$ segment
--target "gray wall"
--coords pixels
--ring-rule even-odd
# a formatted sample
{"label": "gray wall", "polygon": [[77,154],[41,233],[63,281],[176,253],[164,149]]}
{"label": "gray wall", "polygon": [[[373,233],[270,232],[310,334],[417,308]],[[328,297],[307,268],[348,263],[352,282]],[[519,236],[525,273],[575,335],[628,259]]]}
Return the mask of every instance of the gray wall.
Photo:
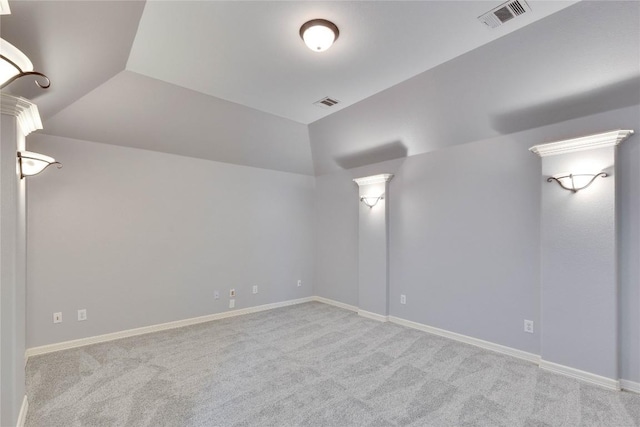
{"label": "gray wall", "polygon": [[[358,306],[358,187],[350,179],[380,173],[395,173],[389,190],[390,250],[390,314],[539,354],[539,336],[522,333],[522,318],[539,322],[539,289],[540,159],[526,150],[530,145],[618,128],[640,129],[640,108],[625,108],[505,136],[317,177],[314,190],[313,178],[41,135],[30,136],[30,148],[54,155],[65,162],[64,169],[47,171],[29,182],[29,276],[28,347],[222,311],[227,307],[226,291],[232,284],[239,290],[238,307],[290,299],[314,294]],[[640,163],[637,134],[619,147],[618,172],[619,198],[620,310],[621,378],[640,382],[639,323],[638,221],[640,181],[637,176]],[[339,114],[331,118],[332,132],[346,131],[361,124],[339,119]],[[64,311],[64,323],[54,326],[50,321],[53,311]],[[77,308],[88,308],[88,322],[74,321]],[[256,297],[247,294],[254,282],[262,288]],[[399,293],[407,294],[407,306],[399,306]],[[326,125],[321,121],[311,126],[311,138],[318,138],[313,129]],[[220,289],[222,297],[217,303],[211,296],[214,289]],[[422,121],[406,122],[413,127],[426,126]],[[305,280],[302,289],[294,287],[297,278]]]}
{"label": "gray wall", "polygon": [[315,295],[320,296],[355,306],[359,305],[358,285],[359,281],[359,210],[361,204],[358,199],[358,186],[352,179],[382,173],[395,173],[404,158],[337,172],[316,177],[316,234]]}
{"label": "gray wall", "polygon": [[2,114],[0,146],[0,316],[0,426],[15,426],[25,392],[24,352],[25,348],[25,334],[26,244],[26,226],[25,181],[19,179],[16,169],[16,151],[24,149],[24,136],[17,123],[16,116]]}
{"label": "gray wall", "polygon": [[[527,149],[536,144],[620,128],[640,129],[640,107],[633,106],[529,130],[356,169],[344,170],[317,177],[318,219],[316,294],[357,306],[358,272],[357,243],[357,188],[350,180],[355,177],[379,173],[396,173],[390,184],[390,314],[400,317],[538,354],[540,350],[539,322],[540,304],[540,221],[541,161]],[[620,308],[622,378],[639,382],[638,368],[640,332],[638,326],[638,244],[638,194],[640,183],[636,175],[639,167],[638,138],[636,134],[620,147],[619,181],[623,199],[630,194],[618,211],[621,261],[620,294],[624,300]],[[351,135],[357,129],[362,138],[376,139],[379,126],[370,130],[361,122],[339,112],[326,120],[317,121],[309,128],[313,144],[322,144],[325,137],[338,134]],[[361,108],[358,114],[373,122],[384,123],[385,111],[378,108],[367,112],[367,104],[358,104],[346,110]],[[404,132],[419,133],[429,123],[419,120],[406,120]],[[523,319],[535,320],[536,332],[532,335],[523,332]],[[407,305],[399,305],[400,293],[407,294]],[[398,100],[389,109],[402,108]],[[400,129],[388,129],[388,133],[401,133]]]}
{"label": "gray wall", "polygon": [[357,185],[351,181],[352,177],[349,171],[316,177],[316,261],[314,291],[316,295],[342,302],[349,305],[358,306],[358,210]]}
{"label": "gray wall", "polygon": [[[310,296],[313,288],[314,236],[314,177],[214,162],[136,149],[42,135],[33,135],[28,139],[29,149],[51,155],[64,163],[63,170],[50,169],[28,181],[28,277],[27,346],[31,347],[204,315],[228,310],[228,289],[236,288],[236,309]],[[63,323],[53,325],[51,313],[63,311]],[[88,310],[88,321],[77,322],[77,309]],[[251,294],[252,285],[259,285],[259,294]],[[214,301],[214,290],[220,291],[221,299]],[[297,279],[303,279],[303,287],[297,287]]]}
{"label": "gray wall", "polygon": [[[326,259],[318,259],[316,289],[318,295],[357,306],[358,240],[358,218],[347,214],[347,210],[358,212],[358,189],[349,179],[380,173],[394,173],[388,194],[389,214],[390,290],[389,310],[391,315],[537,353],[539,349],[537,338],[522,333],[523,318],[537,320],[538,306],[539,220],[540,166],[539,159],[526,150],[532,143],[503,138],[454,147],[429,153],[318,177],[318,218],[323,217],[329,204],[342,214],[320,224],[317,233],[317,254],[329,254],[332,247],[351,248],[356,243],[356,251],[331,255],[330,262],[341,262],[341,268],[332,270],[329,282],[321,274],[331,267]],[[400,294],[407,295],[407,305],[400,305]]]}
{"label": "gray wall", "polygon": [[[535,353],[539,350],[537,335],[523,334],[523,319],[538,320],[538,251],[539,161],[527,151],[528,142],[510,138],[460,146],[406,159],[391,184],[390,243],[390,311],[392,315]],[[400,294],[407,295],[407,305],[400,305]]]}

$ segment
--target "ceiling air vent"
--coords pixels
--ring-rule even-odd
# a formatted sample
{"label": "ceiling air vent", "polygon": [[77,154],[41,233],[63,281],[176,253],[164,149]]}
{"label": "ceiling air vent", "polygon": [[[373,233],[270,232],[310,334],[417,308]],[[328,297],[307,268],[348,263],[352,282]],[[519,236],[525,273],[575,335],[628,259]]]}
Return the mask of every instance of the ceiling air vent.
{"label": "ceiling air vent", "polygon": [[531,11],[530,7],[525,0],[517,0],[513,1],[509,1],[478,17],[478,20],[491,28],[495,28],[516,17]]}
{"label": "ceiling air vent", "polygon": [[330,108],[334,106],[340,102],[334,98],[326,97],[322,99],[313,103],[313,104],[322,108]]}

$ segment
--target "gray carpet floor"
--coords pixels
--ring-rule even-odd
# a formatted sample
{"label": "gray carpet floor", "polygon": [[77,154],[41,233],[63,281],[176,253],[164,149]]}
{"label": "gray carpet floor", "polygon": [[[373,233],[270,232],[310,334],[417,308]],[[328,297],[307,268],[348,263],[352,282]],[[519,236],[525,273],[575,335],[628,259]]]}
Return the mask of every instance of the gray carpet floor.
{"label": "gray carpet floor", "polygon": [[27,426],[356,426],[586,426],[611,427],[640,425],[640,395],[627,392],[614,392],[542,370],[530,363],[394,324],[378,322],[360,317],[355,313],[320,303],[308,303],[29,358],[27,369],[29,408]]}

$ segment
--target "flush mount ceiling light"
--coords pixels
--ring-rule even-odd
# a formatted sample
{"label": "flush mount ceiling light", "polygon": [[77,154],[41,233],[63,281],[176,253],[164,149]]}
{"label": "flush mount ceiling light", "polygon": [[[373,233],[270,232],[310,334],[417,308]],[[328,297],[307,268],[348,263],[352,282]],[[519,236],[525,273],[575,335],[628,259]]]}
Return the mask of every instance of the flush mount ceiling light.
{"label": "flush mount ceiling light", "polygon": [[33,71],[33,65],[27,56],[17,48],[3,39],[0,39],[0,89],[2,89],[17,79],[24,76],[33,75],[44,80],[42,84],[36,78],[35,82],[39,87],[45,89],[50,86],[50,81],[47,76],[39,72]]}
{"label": "flush mount ceiling light", "polygon": [[592,184],[598,176],[604,178],[608,176],[608,174],[604,172],[601,172],[597,174],[565,174],[548,178],[546,182],[557,182],[561,187],[574,193],[586,188]]}
{"label": "flush mount ceiling light", "polygon": [[38,153],[26,151],[17,152],[20,170],[20,177],[23,178],[27,176],[37,175],[49,166],[55,164],[59,169],[62,168],[62,164],[51,157]]}
{"label": "flush mount ceiling light", "polygon": [[300,36],[308,47],[315,52],[321,52],[327,50],[337,39],[339,35],[338,27],[330,21],[323,19],[315,19],[309,21],[302,25],[299,32]]}

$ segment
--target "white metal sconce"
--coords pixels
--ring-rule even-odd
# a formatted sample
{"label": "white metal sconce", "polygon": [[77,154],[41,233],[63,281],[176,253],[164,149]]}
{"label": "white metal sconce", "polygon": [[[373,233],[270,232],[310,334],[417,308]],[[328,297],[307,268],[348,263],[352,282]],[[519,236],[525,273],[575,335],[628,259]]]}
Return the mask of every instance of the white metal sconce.
{"label": "white metal sconce", "polygon": [[0,39],[0,89],[4,88],[17,79],[25,76],[32,75],[41,78],[45,81],[42,83],[36,79],[35,82],[38,87],[45,89],[50,87],[50,79],[45,75],[39,72],[35,71],[33,65],[27,56],[17,48],[3,39]]}
{"label": "white metal sconce", "polygon": [[307,22],[301,26],[299,33],[308,48],[315,52],[321,52],[327,50],[338,39],[339,33],[338,27],[333,23],[324,19],[314,19]]}
{"label": "white metal sconce", "polygon": [[551,177],[547,178],[547,182],[557,182],[562,188],[575,193],[588,187],[599,177],[605,178],[609,175],[605,172],[601,172],[597,174],[569,174]]}
{"label": "white metal sconce", "polygon": [[38,153],[26,151],[22,151],[17,153],[20,171],[20,177],[21,179],[27,176],[32,176],[40,173],[50,165],[56,165],[58,169],[62,168],[62,164],[51,157]]}
{"label": "white metal sconce", "polygon": [[384,194],[383,194],[379,196],[362,196],[360,197],[360,201],[362,202],[370,208],[373,208],[379,201],[384,199]]}

